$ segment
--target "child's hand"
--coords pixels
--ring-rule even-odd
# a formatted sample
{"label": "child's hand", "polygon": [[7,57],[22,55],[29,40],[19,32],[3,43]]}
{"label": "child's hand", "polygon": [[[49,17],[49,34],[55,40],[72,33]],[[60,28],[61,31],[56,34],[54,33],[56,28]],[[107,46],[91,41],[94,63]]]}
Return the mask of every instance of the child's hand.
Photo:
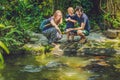
{"label": "child's hand", "polygon": [[68,19],[64,19],[67,21],[68,21]]}
{"label": "child's hand", "polygon": [[70,16],[69,18],[65,19],[67,21],[71,20]]}
{"label": "child's hand", "polygon": [[72,19],[70,18],[69,16],[68,21]]}
{"label": "child's hand", "polygon": [[65,31],[68,32],[69,32],[73,30],[74,29],[70,28]]}

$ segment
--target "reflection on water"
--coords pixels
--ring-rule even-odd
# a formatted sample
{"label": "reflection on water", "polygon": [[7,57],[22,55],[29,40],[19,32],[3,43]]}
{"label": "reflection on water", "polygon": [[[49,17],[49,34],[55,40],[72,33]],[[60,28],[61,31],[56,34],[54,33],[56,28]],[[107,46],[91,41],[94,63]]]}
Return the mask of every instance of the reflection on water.
{"label": "reflection on water", "polygon": [[[110,75],[118,76],[119,73],[116,73],[113,69],[108,66],[105,65],[105,68],[104,65],[94,63],[97,61],[94,61],[95,57],[90,57],[86,56],[82,57],[72,57],[64,56],[60,57],[46,56],[44,59],[40,57],[42,56],[24,55],[21,55],[17,56],[11,56],[6,58],[5,65],[3,69],[0,69],[0,80],[119,80],[120,77],[116,78]],[[96,62],[99,62],[100,64],[101,60],[100,60]]]}
{"label": "reflection on water", "polygon": [[89,63],[89,60],[84,58],[74,57],[66,57],[64,56],[59,58],[57,57],[58,58],[51,56],[49,56],[43,59],[41,59],[41,56],[25,55],[20,55],[19,57],[13,56],[7,58],[5,62],[5,66],[4,68],[0,70],[0,80],[22,80],[20,79],[25,80],[87,80],[91,75],[92,74],[87,71],[83,70],[82,67],[83,67]]}

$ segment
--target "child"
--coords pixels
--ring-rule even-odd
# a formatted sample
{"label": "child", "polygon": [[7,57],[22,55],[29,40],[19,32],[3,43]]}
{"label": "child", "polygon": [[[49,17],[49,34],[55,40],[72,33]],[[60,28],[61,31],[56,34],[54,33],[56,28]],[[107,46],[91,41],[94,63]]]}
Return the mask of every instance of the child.
{"label": "child", "polygon": [[72,31],[68,31],[69,28],[74,28],[74,25],[76,21],[75,19],[74,10],[72,7],[70,7],[67,9],[68,13],[65,20],[67,21],[66,26],[66,30],[65,28],[67,36],[67,41],[70,42],[70,39],[69,39],[71,35],[71,39],[73,42],[74,38],[74,33]]}

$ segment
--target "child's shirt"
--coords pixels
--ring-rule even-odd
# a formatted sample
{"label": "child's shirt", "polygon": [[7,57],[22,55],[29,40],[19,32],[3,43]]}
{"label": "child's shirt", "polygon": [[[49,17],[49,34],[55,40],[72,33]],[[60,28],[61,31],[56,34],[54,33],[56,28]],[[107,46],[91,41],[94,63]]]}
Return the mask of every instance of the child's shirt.
{"label": "child's shirt", "polygon": [[[66,25],[66,29],[71,28],[75,27],[74,26],[74,22],[68,21],[67,21]],[[77,20],[77,16],[76,15],[70,16],[72,15],[67,14],[66,19],[70,18],[74,20]]]}

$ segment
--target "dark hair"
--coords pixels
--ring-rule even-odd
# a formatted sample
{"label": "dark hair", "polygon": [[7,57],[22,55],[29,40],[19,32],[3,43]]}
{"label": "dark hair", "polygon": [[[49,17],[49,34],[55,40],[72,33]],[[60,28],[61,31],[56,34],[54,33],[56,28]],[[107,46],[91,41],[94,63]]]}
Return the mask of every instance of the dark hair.
{"label": "dark hair", "polygon": [[83,10],[82,6],[76,6],[75,11],[79,11],[79,9],[82,13],[83,11]]}

